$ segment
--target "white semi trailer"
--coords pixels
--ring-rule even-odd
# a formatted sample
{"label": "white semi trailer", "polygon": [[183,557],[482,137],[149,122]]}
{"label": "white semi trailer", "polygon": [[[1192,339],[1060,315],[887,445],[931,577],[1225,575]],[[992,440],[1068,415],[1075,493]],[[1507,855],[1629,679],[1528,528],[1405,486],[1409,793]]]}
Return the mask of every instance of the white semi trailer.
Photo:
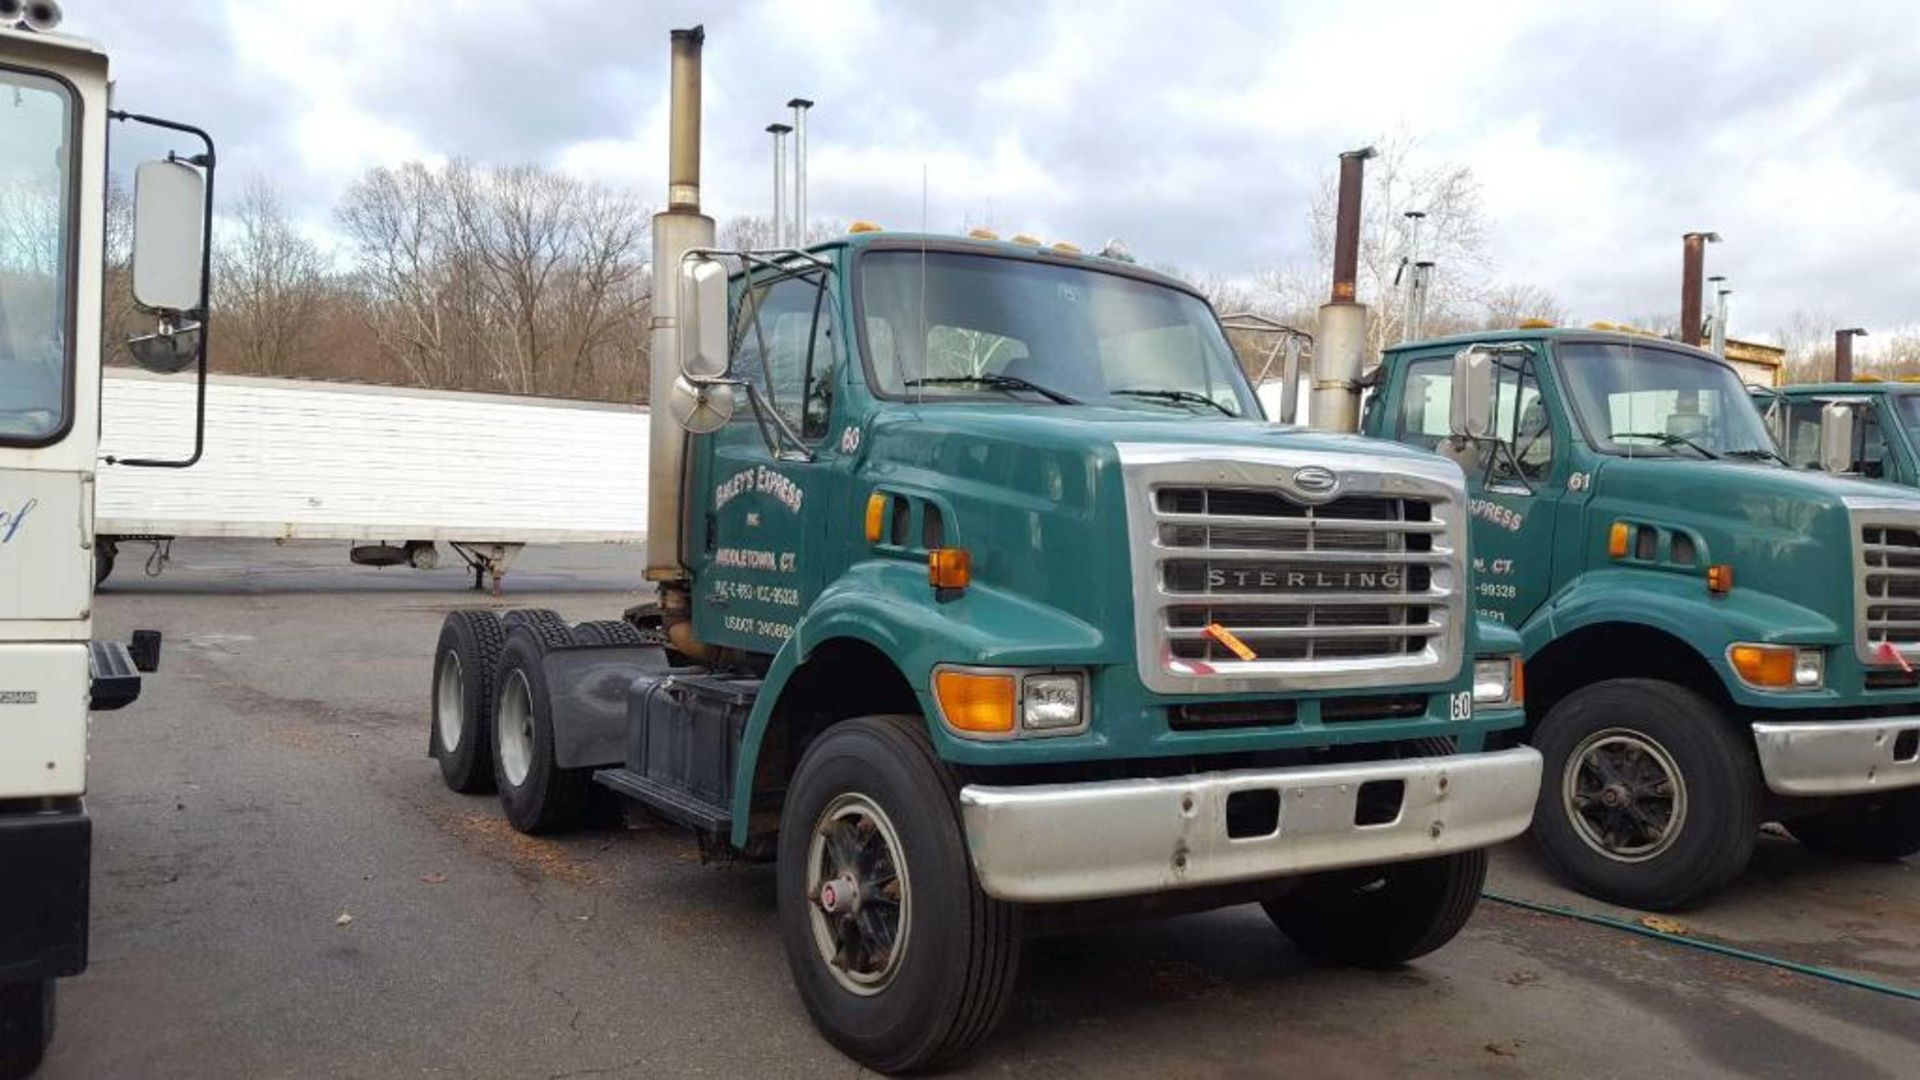
{"label": "white semi trailer", "polygon": [[[139,362],[172,372],[204,366],[207,225],[214,162],[212,141],[192,127],[109,110],[108,57],[90,42],[53,32],[61,15],[51,0],[0,0],[0,1078],[22,1077],[37,1068],[53,1030],[55,979],[83,971],[87,961],[91,824],[85,808],[88,710],[119,708],[133,701],[159,656],[159,634],[137,631],[132,645],[92,640],[91,595],[98,438],[108,120],[156,125],[198,144],[192,152],[141,165],[136,173],[133,280],[136,303],[159,317],[159,329],[131,343]],[[151,458],[128,467],[177,468],[192,464],[192,453],[176,458]],[[191,391],[175,424],[195,427]]]}
{"label": "white semi trailer", "polygon": [[173,537],[199,537],[342,541],[356,563],[431,568],[444,544],[474,568],[476,588],[490,574],[497,589],[511,557],[525,544],[638,543],[646,536],[646,492],[649,420],[642,407],[528,397],[238,376],[212,376],[206,388],[205,452],[191,473],[116,465],[121,458],[181,453],[192,444],[193,385],[147,373],[117,368],[106,371],[95,565],[96,583],[106,580],[123,545],[145,540],[155,544],[147,569],[157,574]]}

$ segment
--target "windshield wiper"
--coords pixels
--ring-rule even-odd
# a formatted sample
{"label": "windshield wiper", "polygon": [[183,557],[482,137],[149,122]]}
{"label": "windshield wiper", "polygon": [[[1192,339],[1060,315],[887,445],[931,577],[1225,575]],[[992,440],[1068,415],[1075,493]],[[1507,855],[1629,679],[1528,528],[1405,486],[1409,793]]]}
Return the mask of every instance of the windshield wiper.
{"label": "windshield wiper", "polygon": [[1782,465],[1791,467],[1790,463],[1775,451],[1763,448],[1755,447],[1728,450],[1723,452],[1722,456],[1737,459],[1771,459]]}
{"label": "windshield wiper", "polygon": [[1624,438],[1641,438],[1653,440],[1663,446],[1670,448],[1684,445],[1700,454],[1706,460],[1716,460],[1721,456],[1686,437],[1664,432],[1613,432],[1609,438],[1616,440]]}
{"label": "windshield wiper", "polygon": [[1039,394],[1059,404],[1072,405],[1081,404],[1078,400],[1063,393],[1039,385],[1021,377],[1000,373],[984,373],[976,375],[943,376],[918,378],[905,381],[904,386],[943,385],[978,385],[1002,391],[1025,391]]}
{"label": "windshield wiper", "polygon": [[1109,391],[1112,395],[1136,397],[1157,401],[1200,404],[1210,406],[1225,415],[1236,418],[1239,414],[1210,397],[1190,390],[1167,388],[1123,388]]}

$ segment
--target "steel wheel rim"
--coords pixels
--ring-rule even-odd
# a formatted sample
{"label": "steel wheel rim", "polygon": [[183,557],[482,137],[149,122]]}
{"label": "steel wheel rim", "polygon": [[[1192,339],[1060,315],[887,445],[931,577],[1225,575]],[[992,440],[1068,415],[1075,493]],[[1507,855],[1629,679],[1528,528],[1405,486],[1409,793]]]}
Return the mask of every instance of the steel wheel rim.
{"label": "steel wheel rim", "polygon": [[1684,776],[1671,754],[1657,741],[1644,733],[1622,728],[1610,728],[1588,735],[1569,756],[1562,777],[1563,809],[1583,843],[1613,861],[1636,863],[1658,857],[1674,844],[1684,828],[1688,802]]}
{"label": "steel wheel rim", "polygon": [[436,674],[435,685],[435,721],[442,749],[449,752],[455,751],[459,745],[464,731],[464,693],[462,664],[456,651],[449,649],[442,655]]}
{"label": "steel wheel rim", "polygon": [[511,786],[518,787],[525,783],[531,767],[533,738],[533,714],[530,689],[523,671],[513,670],[501,691],[496,724],[496,738],[504,777]]}
{"label": "steel wheel rim", "polygon": [[805,897],[813,939],[819,958],[842,988],[861,997],[884,991],[897,975],[910,943],[912,905],[909,873],[898,834],[884,810],[860,793],[845,793],[832,800],[817,819],[809,841]]}

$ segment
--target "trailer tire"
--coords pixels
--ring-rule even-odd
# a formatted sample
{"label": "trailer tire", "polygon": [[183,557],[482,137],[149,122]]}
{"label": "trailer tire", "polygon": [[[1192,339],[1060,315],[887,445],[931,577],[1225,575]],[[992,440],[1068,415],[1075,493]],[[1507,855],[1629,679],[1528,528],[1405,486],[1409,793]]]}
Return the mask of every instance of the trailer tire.
{"label": "trailer tire", "polygon": [[623,620],[614,619],[583,622],[572,628],[572,639],[579,644],[612,645],[647,645],[651,643],[637,627]]}
{"label": "trailer tire", "polygon": [[117,540],[110,537],[96,537],[94,543],[94,588],[99,589],[111,575],[115,567],[117,555]]}
{"label": "trailer tire", "polygon": [[1018,908],[985,895],[972,871],[959,814],[957,782],[929,743],[923,719],[916,716],[871,716],[839,722],[813,740],[788,786],[778,843],[777,890],[783,943],[801,1000],[822,1034],[850,1058],[884,1074],[921,1069],[957,1059],[992,1031],[1006,1010],[1016,979],[1022,943]]}
{"label": "trailer tire", "polygon": [[1887,792],[1848,796],[1815,813],[1786,821],[1786,827],[1803,845],[1820,852],[1863,861],[1891,862],[1920,852],[1920,787]]}
{"label": "trailer tire", "polygon": [[[557,766],[549,689],[545,680],[542,658],[552,645],[552,636],[524,621],[510,628],[500,658],[494,715],[493,764],[496,785],[507,820],[518,831],[536,836],[578,827],[584,820],[592,788],[591,769],[565,769]],[[572,644],[571,631],[562,626],[565,644]]]}
{"label": "trailer tire", "polygon": [[1729,883],[1749,863],[1759,833],[1762,787],[1755,753],[1713,703],[1688,688],[1658,680],[1623,677],[1583,687],[1555,704],[1538,726],[1532,742],[1544,758],[1543,778],[1533,824],[1534,837],[1549,866],[1582,893],[1627,906],[1656,910],[1677,909]]}
{"label": "trailer tire", "polygon": [[39,1066],[55,1031],[56,995],[53,979],[41,981],[0,983],[0,1080],[20,1080],[33,1074]]}
{"label": "trailer tire", "polygon": [[496,672],[506,628],[492,611],[481,609],[459,609],[446,615],[435,655],[431,703],[429,754],[438,760],[444,784],[451,790],[467,795],[492,789],[493,773],[491,749]]}

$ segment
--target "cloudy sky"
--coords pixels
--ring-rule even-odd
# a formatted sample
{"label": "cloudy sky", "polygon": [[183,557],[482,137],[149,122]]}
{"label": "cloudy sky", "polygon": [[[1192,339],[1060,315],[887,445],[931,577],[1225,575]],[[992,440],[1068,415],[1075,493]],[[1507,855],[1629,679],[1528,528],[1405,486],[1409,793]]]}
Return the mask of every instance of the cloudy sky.
{"label": "cloudy sky", "polygon": [[1307,209],[1338,152],[1394,133],[1418,138],[1420,162],[1470,165],[1481,182],[1498,276],[1547,288],[1581,319],[1615,319],[1675,309],[1681,232],[1717,229],[1709,270],[1732,278],[1735,334],[1766,338],[1800,308],[1883,330],[1920,322],[1920,6],[1909,2],[1231,3],[696,2],[692,0],[385,0],[67,0],[69,28],[103,41],[114,54],[121,106],[198,120],[220,138],[226,182],[268,174],[313,233],[325,236],[338,194],[368,167],[412,158],[539,162],[634,187],[652,202],[663,192],[667,30],[701,21],[707,26],[705,201],[716,217],[769,210],[768,124],[794,94],[815,98],[810,147],[814,215],[917,226],[924,166],[932,228],[980,223],[1093,245],[1120,236],[1145,260],[1233,278],[1309,260]]}

